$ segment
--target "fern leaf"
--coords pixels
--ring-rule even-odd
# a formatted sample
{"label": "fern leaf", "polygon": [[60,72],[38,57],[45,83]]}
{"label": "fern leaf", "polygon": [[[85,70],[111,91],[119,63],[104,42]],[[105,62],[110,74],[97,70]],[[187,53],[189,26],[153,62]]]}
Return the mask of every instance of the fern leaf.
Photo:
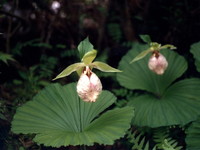
{"label": "fern leaf", "polygon": [[137,131],[136,131],[132,133],[130,132],[129,131],[128,136],[129,142],[133,144],[132,148],[130,149],[135,150],[149,150],[149,142],[145,142],[145,135],[144,137],[143,133],[141,133],[137,134]]}
{"label": "fern leaf", "polygon": [[181,150],[182,146],[178,146],[178,142],[170,137],[169,133],[169,129],[167,128],[159,128],[155,130],[154,135],[154,141],[157,143],[156,146],[158,149],[169,150]]}

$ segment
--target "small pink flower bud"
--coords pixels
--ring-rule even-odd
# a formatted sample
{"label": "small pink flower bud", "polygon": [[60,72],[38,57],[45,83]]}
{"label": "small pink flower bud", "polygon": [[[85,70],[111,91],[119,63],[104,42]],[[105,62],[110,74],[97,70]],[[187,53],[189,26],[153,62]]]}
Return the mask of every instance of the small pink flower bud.
{"label": "small pink flower bud", "polygon": [[80,77],[80,78],[77,84],[77,92],[79,96],[83,101],[90,102],[95,102],[102,90],[102,85],[100,80],[96,74],[92,72],[88,66],[87,65],[85,70]]}
{"label": "small pink flower bud", "polygon": [[154,51],[152,55],[149,60],[148,65],[149,69],[156,73],[156,74],[161,75],[163,74],[166,69],[168,65],[168,63],[165,57],[157,51]]}

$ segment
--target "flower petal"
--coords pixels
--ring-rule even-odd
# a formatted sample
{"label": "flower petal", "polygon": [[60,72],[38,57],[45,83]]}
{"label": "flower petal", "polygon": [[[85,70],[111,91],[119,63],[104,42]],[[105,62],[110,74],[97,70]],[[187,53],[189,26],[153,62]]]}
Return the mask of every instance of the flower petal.
{"label": "flower petal", "polygon": [[156,54],[154,54],[150,57],[148,65],[149,69],[156,73],[156,74],[161,75],[163,74],[166,69],[168,65],[168,63],[166,59],[162,54],[158,53]]}
{"label": "flower petal", "polygon": [[77,87],[77,92],[79,96],[83,101],[90,102],[95,102],[97,99],[102,90],[102,85],[100,80],[97,75],[90,70],[87,70],[90,68],[86,68],[86,69],[82,74],[78,82]]}

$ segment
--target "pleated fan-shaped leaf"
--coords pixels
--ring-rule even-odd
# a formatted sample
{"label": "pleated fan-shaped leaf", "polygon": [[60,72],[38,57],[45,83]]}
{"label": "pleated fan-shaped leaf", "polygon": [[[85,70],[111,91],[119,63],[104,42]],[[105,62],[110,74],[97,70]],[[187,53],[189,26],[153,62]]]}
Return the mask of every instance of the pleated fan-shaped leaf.
{"label": "pleated fan-shaped leaf", "polygon": [[166,58],[168,62],[168,67],[163,75],[158,75],[148,69],[148,62],[150,55],[138,61],[131,64],[129,62],[142,51],[148,48],[146,45],[136,44],[125,56],[124,56],[120,62],[119,67],[123,72],[117,74],[117,78],[121,86],[125,87],[129,89],[135,90],[137,89],[147,91],[145,94],[135,97],[129,98],[129,105],[134,106],[135,110],[135,116],[133,119],[133,125],[143,126],[156,127],[181,124],[183,125],[191,121],[194,121],[200,113],[200,80],[195,78],[187,79],[181,81],[175,82],[175,80],[179,77],[185,72],[187,68],[187,64],[186,60],[175,52],[171,50],[161,50],[161,52]]}
{"label": "pleated fan-shaped leaf", "polygon": [[161,95],[165,90],[172,82],[183,74],[187,68],[187,64],[186,60],[175,52],[171,50],[161,50],[161,52],[166,58],[168,62],[168,67],[164,74],[162,75],[158,75],[151,71],[148,67],[148,62],[150,55],[151,54],[148,55],[144,58],[136,62],[130,64],[131,60],[137,56],[138,54],[147,49],[148,49],[148,45],[138,44],[140,43],[135,43],[133,47],[122,59],[119,64],[119,69],[123,71],[122,73],[118,73],[117,75],[117,79],[122,86],[127,88],[130,89],[137,89],[144,90]]}
{"label": "pleated fan-shaped leaf", "polygon": [[186,131],[186,140],[185,138],[187,150],[199,150],[200,148],[200,139],[199,141],[200,137],[200,117],[198,117],[198,119],[192,123]]}
{"label": "pleated fan-shaped leaf", "polygon": [[133,119],[133,123],[139,126],[144,126],[157,127],[164,126],[181,124],[183,125],[197,119],[197,118],[200,113],[200,79],[197,79],[194,78],[190,79],[186,79],[175,83],[166,90],[162,97],[159,98],[154,95],[147,94],[130,99],[129,106],[134,106],[135,108],[135,116]]}
{"label": "pleated fan-shaped leaf", "polygon": [[103,111],[115,102],[116,98],[113,94],[107,91],[103,91],[95,103],[87,103],[80,100],[76,92],[76,84],[73,83],[63,86],[59,84],[53,84],[47,87],[35,96],[33,99],[17,109],[17,111],[12,122],[12,132],[19,134],[19,133],[26,134],[35,134],[34,142],[35,141],[40,144],[56,147],[71,145],[92,145],[95,143],[112,145],[114,141],[124,135],[126,130],[129,128],[131,120],[133,116],[133,107],[127,107],[114,109],[106,112],[101,115]]}

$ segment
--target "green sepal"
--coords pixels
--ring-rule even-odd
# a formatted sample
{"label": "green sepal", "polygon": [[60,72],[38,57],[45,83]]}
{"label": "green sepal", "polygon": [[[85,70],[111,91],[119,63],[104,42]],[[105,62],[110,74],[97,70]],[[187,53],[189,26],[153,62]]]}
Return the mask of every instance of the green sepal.
{"label": "green sepal", "polygon": [[175,49],[177,48],[173,45],[167,44],[165,45],[160,47],[160,49]]}
{"label": "green sepal", "polygon": [[150,44],[150,48],[153,50],[160,50],[161,46],[162,45],[156,42],[151,42]]}
{"label": "green sepal", "polygon": [[105,63],[96,61],[96,62],[91,63],[90,66],[95,68],[101,71],[106,72],[123,72],[119,70],[112,67]]}
{"label": "green sepal", "polygon": [[156,42],[151,42],[150,44],[150,48],[144,51],[143,51],[134,58],[130,63],[132,63],[141,59],[145,57],[147,54],[156,50],[156,51],[160,51],[162,49],[168,49],[166,48],[172,49],[176,49],[176,47],[172,45],[168,44],[167,44],[163,46],[160,46],[162,45]]}
{"label": "green sepal", "polygon": [[83,56],[82,61],[85,65],[90,65],[88,64],[92,63],[92,61],[96,58],[97,52],[96,50],[93,50],[88,52]]}
{"label": "green sepal", "polygon": [[90,42],[88,37],[86,38],[82,41],[80,43],[78,46],[78,50],[80,55],[80,59],[82,59],[85,54],[90,51],[93,50],[93,46]]}
{"label": "green sepal", "polygon": [[82,67],[76,70],[76,71],[78,75],[78,76],[82,76],[81,75],[83,71],[84,67]]}
{"label": "green sepal", "polygon": [[143,41],[144,42],[150,44],[152,42],[150,36],[148,35],[139,35],[139,36]]}
{"label": "green sepal", "polygon": [[81,68],[85,66],[85,64],[83,63],[75,63],[69,66],[65,69],[58,75],[57,74],[56,78],[52,79],[54,80],[65,77],[69,75],[73,72],[76,71]]}
{"label": "green sepal", "polygon": [[155,51],[151,48],[148,49],[144,51],[143,51],[134,58],[130,63],[132,63],[139,60],[143,58],[149,53]]}

